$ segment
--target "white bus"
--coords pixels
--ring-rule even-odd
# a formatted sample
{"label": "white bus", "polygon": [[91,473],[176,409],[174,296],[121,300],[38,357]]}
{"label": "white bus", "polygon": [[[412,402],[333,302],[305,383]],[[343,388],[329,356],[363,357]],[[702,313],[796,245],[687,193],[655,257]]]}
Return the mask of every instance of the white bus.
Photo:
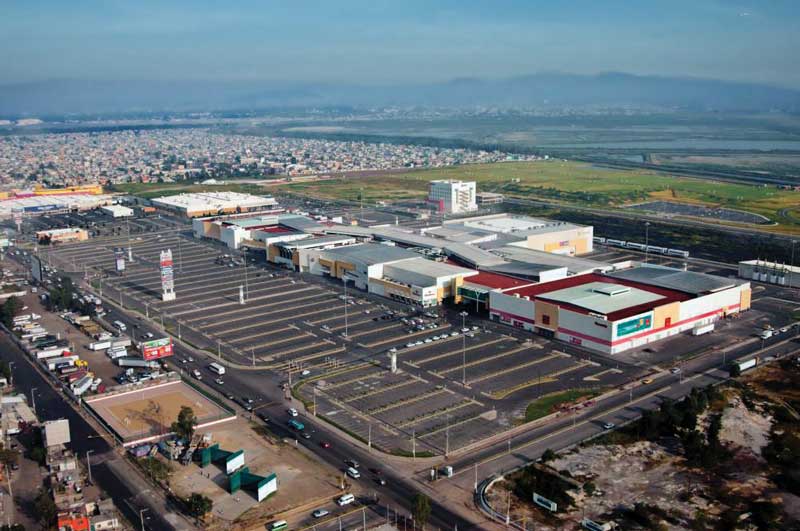
{"label": "white bus", "polygon": [[215,362],[211,363],[208,367],[211,371],[218,375],[224,375],[226,371],[225,372],[225,367]]}

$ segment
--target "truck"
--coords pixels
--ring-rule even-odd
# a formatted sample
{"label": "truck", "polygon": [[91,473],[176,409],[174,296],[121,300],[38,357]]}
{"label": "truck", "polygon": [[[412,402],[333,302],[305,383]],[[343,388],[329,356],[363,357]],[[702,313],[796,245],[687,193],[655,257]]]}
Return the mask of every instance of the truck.
{"label": "truck", "polygon": [[74,366],[75,361],[80,358],[76,355],[72,355],[70,356],[60,356],[47,359],[47,368],[52,371],[56,369],[66,366]]}
{"label": "truck", "polygon": [[129,347],[133,344],[130,338],[118,338],[120,339],[112,340],[111,343],[111,348],[120,347]]}
{"label": "truck", "polygon": [[144,360],[140,358],[128,357],[117,358],[116,361],[119,367],[129,367],[150,368],[157,369],[159,366],[157,362]]}
{"label": "truck", "polygon": [[110,349],[112,345],[111,341],[105,340],[107,341],[100,341],[94,342],[89,344],[88,349],[95,351]]}
{"label": "truck", "polygon": [[87,375],[87,371],[83,370],[77,370],[77,368],[74,372],[70,373],[66,376],[66,381],[71,384],[79,380]]}
{"label": "truck", "polygon": [[62,356],[64,352],[69,350],[63,347],[53,347],[51,348],[37,350],[35,355],[37,359],[43,359],[52,358],[58,356]]}
{"label": "truck", "polygon": [[30,321],[32,317],[31,314],[25,314],[23,315],[19,315],[14,317],[13,320],[14,325],[25,323]]}
{"label": "truck", "polygon": [[695,326],[692,330],[692,336],[699,336],[705,334],[710,333],[714,331],[715,327],[714,323],[710,323],[705,325]]}
{"label": "truck", "polygon": [[80,396],[86,392],[91,386],[93,381],[93,376],[87,375],[82,378],[71,385],[71,390],[76,396]]}
{"label": "truck", "polygon": [[60,378],[66,378],[71,374],[78,372],[80,370],[76,367],[72,366],[67,366],[69,367],[64,367],[58,370]]}
{"label": "truck", "polygon": [[128,350],[124,347],[120,347],[118,348],[111,348],[107,350],[107,356],[112,360],[125,357],[128,357]]}

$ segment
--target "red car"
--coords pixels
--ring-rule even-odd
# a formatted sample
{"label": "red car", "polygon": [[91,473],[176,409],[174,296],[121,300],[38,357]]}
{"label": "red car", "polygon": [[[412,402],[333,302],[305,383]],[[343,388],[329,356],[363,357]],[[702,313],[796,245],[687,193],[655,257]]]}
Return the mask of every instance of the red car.
{"label": "red car", "polygon": [[331,446],[330,442],[324,441],[320,443],[322,448],[326,448],[326,449],[331,447]]}

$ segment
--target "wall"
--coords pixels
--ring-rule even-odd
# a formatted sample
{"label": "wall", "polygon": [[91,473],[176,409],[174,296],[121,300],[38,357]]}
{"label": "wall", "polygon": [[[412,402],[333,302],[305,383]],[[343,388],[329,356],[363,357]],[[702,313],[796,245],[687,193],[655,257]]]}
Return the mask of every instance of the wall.
{"label": "wall", "polygon": [[520,327],[530,331],[534,330],[535,309],[533,301],[499,292],[493,291],[489,293],[489,299],[490,317],[495,320],[514,326]]}

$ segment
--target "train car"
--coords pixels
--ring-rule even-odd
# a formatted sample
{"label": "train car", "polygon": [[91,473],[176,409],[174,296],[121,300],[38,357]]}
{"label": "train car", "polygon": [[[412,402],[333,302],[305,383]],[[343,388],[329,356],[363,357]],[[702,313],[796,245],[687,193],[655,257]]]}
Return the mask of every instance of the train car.
{"label": "train car", "polygon": [[595,237],[597,236],[593,237],[593,242],[595,243],[599,243],[601,244],[606,243],[606,238],[602,237]]}
{"label": "train car", "polygon": [[644,244],[633,242],[626,242],[625,246],[626,248],[641,251],[645,251],[646,247]]}
{"label": "train car", "polygon": [[689,252],[684,250],[674,249],[669,248],[671,249],[668,249],[666,254],[670,256],[674,256],[684,258],[688,258],[689,256]]}
{"label": "train car", "polygon": [[666,254],[668,250],[669,249],[657,246],[652,246],[648,245],[645,249],[648,253]]}
{"label": "train car", "polygon": [[621,247],[625,247],[626,245],[626,241],[613,239],[607,239],[605,243],[612,246]]}

